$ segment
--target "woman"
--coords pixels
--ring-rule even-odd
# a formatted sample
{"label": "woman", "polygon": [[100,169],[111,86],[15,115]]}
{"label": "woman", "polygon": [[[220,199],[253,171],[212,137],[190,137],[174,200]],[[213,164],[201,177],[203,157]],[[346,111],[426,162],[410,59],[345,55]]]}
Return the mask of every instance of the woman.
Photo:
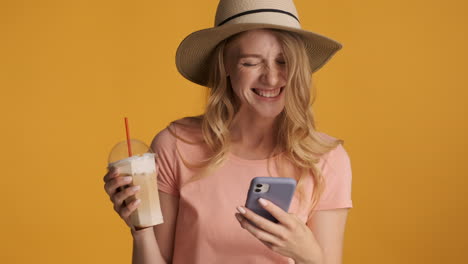
{"label": "woman", "polygon": [[[105,189],[122,219],[130,226],[133,239],[133,263],[341,263],[343,238],[348,208],[352,208],[351,195],[351,172],[348,157],[340,141],[315,131],[310,105],[313,98],[310,91],[311,74],[323,66],[342,45],[331,39],[300,29],[296,11],[292,1],[221,0],[218,6],[215,27],[191,33],[178,47],[176,63],[181,74],[189,80],[211,88],[205,115],[177,120],[156,136],[151,146],[157,154],[159,167],[158,185],[165,224],[136,231],[129,223],[129,216],[139,205],[135,203],[123,206],[123,200],[139,191],[132,187],[117,193],[117,188],[128,183],[113,169],[105,176]],[[243,206],[250,180],[256,176],[293,177],[299,182],[288,214],[269,201],[261,201],[262,206],[278,219],[280,223],[274,223],[257,215]]]}

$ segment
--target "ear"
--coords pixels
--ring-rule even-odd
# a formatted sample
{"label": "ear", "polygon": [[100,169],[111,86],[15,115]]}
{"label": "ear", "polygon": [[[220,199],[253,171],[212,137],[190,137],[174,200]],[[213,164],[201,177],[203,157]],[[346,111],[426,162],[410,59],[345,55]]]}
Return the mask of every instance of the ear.
{"label": "ear", "polygon": [[229,73],[228,69],[224,69],[225,74],[228,79],[230,76],[230,71]]}
{"label": "ear", "polygon": [[230,69],[228,69],[228,66],[225,60],[223,63],[223,68],[225,69],[223,69],[226,75],[226,77],[229,77],[230,75]]}
{"label": "ear", "polygon": [[230,76],[231,73],[230,62],[231,57],[230,59],[226,54],[226,49],[225,52],[223,56],[223,69],[227,77]]}

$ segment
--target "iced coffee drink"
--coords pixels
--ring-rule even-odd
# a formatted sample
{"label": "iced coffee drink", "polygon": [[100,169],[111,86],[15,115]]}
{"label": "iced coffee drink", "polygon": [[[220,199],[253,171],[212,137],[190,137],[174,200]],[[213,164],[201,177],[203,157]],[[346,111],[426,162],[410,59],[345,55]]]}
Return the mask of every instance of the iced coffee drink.
{"label": "iced coffee drink", "polygon": [[139,185],[140,189],[134,196],[130,196],[125,202],[128,204],[137,199],[142,200],[138,207],[130,216],[131,224],[137,228],[145,228],[163,223],[163,218],[160,206],[157,184],[157,166],[155,160],[155,154],[151,153],[146,153],[134,156],[110,163],[109,167],[117,167],[121,176],[131,176],[133,180],[129,186]]}

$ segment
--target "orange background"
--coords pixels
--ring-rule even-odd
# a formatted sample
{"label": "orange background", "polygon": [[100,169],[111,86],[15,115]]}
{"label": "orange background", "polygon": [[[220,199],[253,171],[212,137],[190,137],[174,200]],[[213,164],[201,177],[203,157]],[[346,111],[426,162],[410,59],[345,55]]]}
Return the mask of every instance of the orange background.
{"label": "orange background", "polygon": [[[106,0],[80,1],[1,1],[0,6],[0,61],[2,165],[0,263],[130,263],[132,241],[129,231],[114,211],[103,189],[103,180],[108,152],[115,143],[124,139],[123,117],[128,115],[133,136],[148,141],[172,120],[185,116],[199,114],[203,111],[205,90],[187,81],[176,72],[174,53],[180,41],[192,31],[212,26],[217,1],[110,1]],[[344,140],[353,164],[353,208],[350,213],[346,232],[344,263],[467,263],[468,211],[467,184],[468,156],[467,83],[468,55],[467,2],[459,0],[327,1],[295,0],[303,27],[339,40],[345,47],[315,77],[319,91],[315,108],[319,129]]]}

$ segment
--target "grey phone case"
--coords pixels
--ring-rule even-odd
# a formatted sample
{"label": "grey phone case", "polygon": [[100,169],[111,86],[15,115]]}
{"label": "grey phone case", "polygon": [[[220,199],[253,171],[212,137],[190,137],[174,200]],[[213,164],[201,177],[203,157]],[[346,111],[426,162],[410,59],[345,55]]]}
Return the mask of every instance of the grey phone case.
{"label": "grey phone case", "polygon": [[[288,212],[290,204],[294,194],[296,185],[296,180],[292,178],[278,177],[257,177],[251,180],[249,189],[245,206],[259,215],[272,221],[278,223],[277,219],[275,218],[259,204],[258,199],[261,198],[267,199],[284,210],[286,212]],[[266,192],[258,191],[264,188],[265,184],[269,185],[269,188]]]}

